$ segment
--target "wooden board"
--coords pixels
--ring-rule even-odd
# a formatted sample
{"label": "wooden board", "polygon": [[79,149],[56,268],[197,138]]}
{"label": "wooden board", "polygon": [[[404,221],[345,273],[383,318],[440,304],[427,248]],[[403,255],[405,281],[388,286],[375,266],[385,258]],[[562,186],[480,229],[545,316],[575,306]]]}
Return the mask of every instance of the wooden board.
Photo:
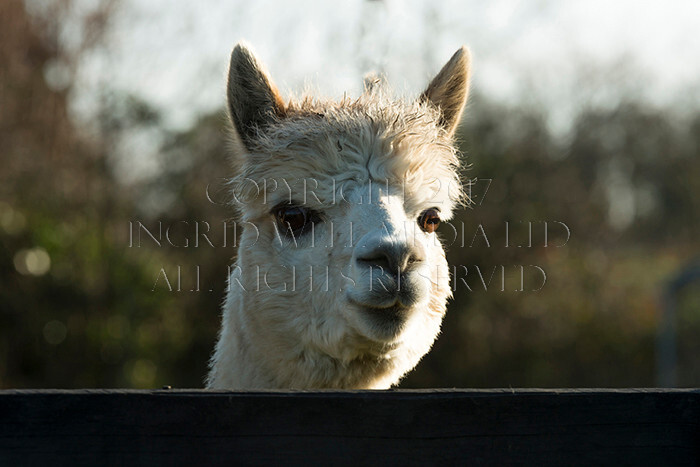
{"label": "wooden board", "polygon": [[700,465],[700,390],[489,390],[229,392],[190,390],[127,391],[123,390],[19,391],[0,391],[0,465],[264,465],[510,465],[515,464],[552,465]]}

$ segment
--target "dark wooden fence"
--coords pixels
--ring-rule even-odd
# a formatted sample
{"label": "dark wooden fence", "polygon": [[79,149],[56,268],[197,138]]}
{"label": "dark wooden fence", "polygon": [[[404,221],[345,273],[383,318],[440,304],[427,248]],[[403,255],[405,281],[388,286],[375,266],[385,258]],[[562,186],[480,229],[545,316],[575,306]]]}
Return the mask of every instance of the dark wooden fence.
{"label": "dark wooden fence", "polygon": [[553,465],[700,465],[700,390],[644,390],[436,390],[412,391],[222,392],[191,390],[126,391],[120,390],[84,390],[0,391],[0,465],[262,465],[510,465],[514,464]]}

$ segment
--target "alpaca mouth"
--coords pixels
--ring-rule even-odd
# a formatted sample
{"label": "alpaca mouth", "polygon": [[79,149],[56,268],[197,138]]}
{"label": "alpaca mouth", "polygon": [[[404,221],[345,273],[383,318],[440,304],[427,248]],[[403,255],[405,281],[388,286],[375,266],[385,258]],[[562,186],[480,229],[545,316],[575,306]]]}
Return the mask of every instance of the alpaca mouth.
{"label": "alpaca mouth", "polygon": [[408,314],[408,309],[398,304],[385,308],[381,308],[363,307],[362,310],[365,314],[372,316],[372,318],[387,324],[400,324],[404,322]]}
{"label": "alpaca mouth", "polygon": [[392,305],[381,307],[359,302],[348,295],[348,300],[359,309],[361,314],[369,318],[373,325],[387,332],[394,332],[400,329],[407,320],[410,313],[410,309],[402,304],[397,298]]}
{"label": "alpaca mouth", "polygon": [[420,302],[423,294],[420,287],[417,287],[413,284],[408,283],[401,287],[389,287],[383,286],[368,290],[348,289],[346,295],[348,300],[359,307],[377,310],[389,310],[393,308],[402,309],[408,309],[413,307]]}

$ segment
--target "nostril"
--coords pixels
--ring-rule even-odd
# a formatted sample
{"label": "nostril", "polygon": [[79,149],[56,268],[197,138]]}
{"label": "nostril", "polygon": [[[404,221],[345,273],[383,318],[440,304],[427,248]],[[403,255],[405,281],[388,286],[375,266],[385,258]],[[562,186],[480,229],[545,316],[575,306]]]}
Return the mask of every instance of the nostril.
{"label": "nostril", "polygon": [[422,258],[412,249],[408,245],[393,243],[386,243],[362,255],[357,257],[357,262],[365,266],[372,267],[380,267],[386,272],[401,273],[414,264],[422,262]]}
{"label": "nostril", "polygon": [[423,258],[418,254],[415,251],[411,250],[408,256],[407,260],[407,264],[410,265],[417,263],[423,262]]}
{"label": "nostril", "polygon": [[424,261],[423,255],[422,257],[417,250],[406,245],[406,246],[398,251],[396,258],[396,263],[398,267],[399,265],[401,272]]}
{"label": "nostril", "polygon": [[389,259],[386,255],[378,254],[375,251],[373,254],[362,257],[358,257],[357,260],[359,263],[364,265],[368,267],[378,267],[387,272],[393,269],[391,263]]}

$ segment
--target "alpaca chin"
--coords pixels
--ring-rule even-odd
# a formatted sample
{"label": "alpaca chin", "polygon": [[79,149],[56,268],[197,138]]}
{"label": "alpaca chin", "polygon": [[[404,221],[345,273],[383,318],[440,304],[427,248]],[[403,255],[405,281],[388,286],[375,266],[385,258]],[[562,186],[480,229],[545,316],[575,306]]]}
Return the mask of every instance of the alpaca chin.
{"label": "alpaca chin", "polygon": [[[379,341],[388,342],[399,340],[407,322],[417,314],[426,312],[430,293],[429,282],[416,271],[409,274],[391,275],[377,278],[376,283],[371,283],[375,287],[368,290],[353,288],[348,290],[346,295],[348,301],[356,311],[359,321],[367,324],[362,327],[368,338],[373,338]],[[402,275],[404,279],[397,279]]]}
{"label": "alpaca chin", "polygon": [[405,328],[406,324],[416,310],[395,305],[387,308],[358,307],[357,312],[360,320],[366,321],[367,325],[364,331],[365,335],[369,338],[381,342],[391,343],[399,340]]}
{"label": "alpaca chin", "polygon": [[459,161],[453,139],[467,96],[470,58],[465,47],[456,52],[416,101],[393,99],[383,90],[370,89],[357,99],[334,102],[307,96],[285,103],[264,68],[247,47],[239,43],[231,55],[227,93],[236,173],[231,183],[242,227],[237,259],[229,279],[229,290],[223,310],[222,324],[206,386],[220,389],[292,388],[382,389],[394,385],[426,355],[437,336],[451,291],[448,267],[436,230],[439,222],[448,220],[465,197],[458,176]]}

